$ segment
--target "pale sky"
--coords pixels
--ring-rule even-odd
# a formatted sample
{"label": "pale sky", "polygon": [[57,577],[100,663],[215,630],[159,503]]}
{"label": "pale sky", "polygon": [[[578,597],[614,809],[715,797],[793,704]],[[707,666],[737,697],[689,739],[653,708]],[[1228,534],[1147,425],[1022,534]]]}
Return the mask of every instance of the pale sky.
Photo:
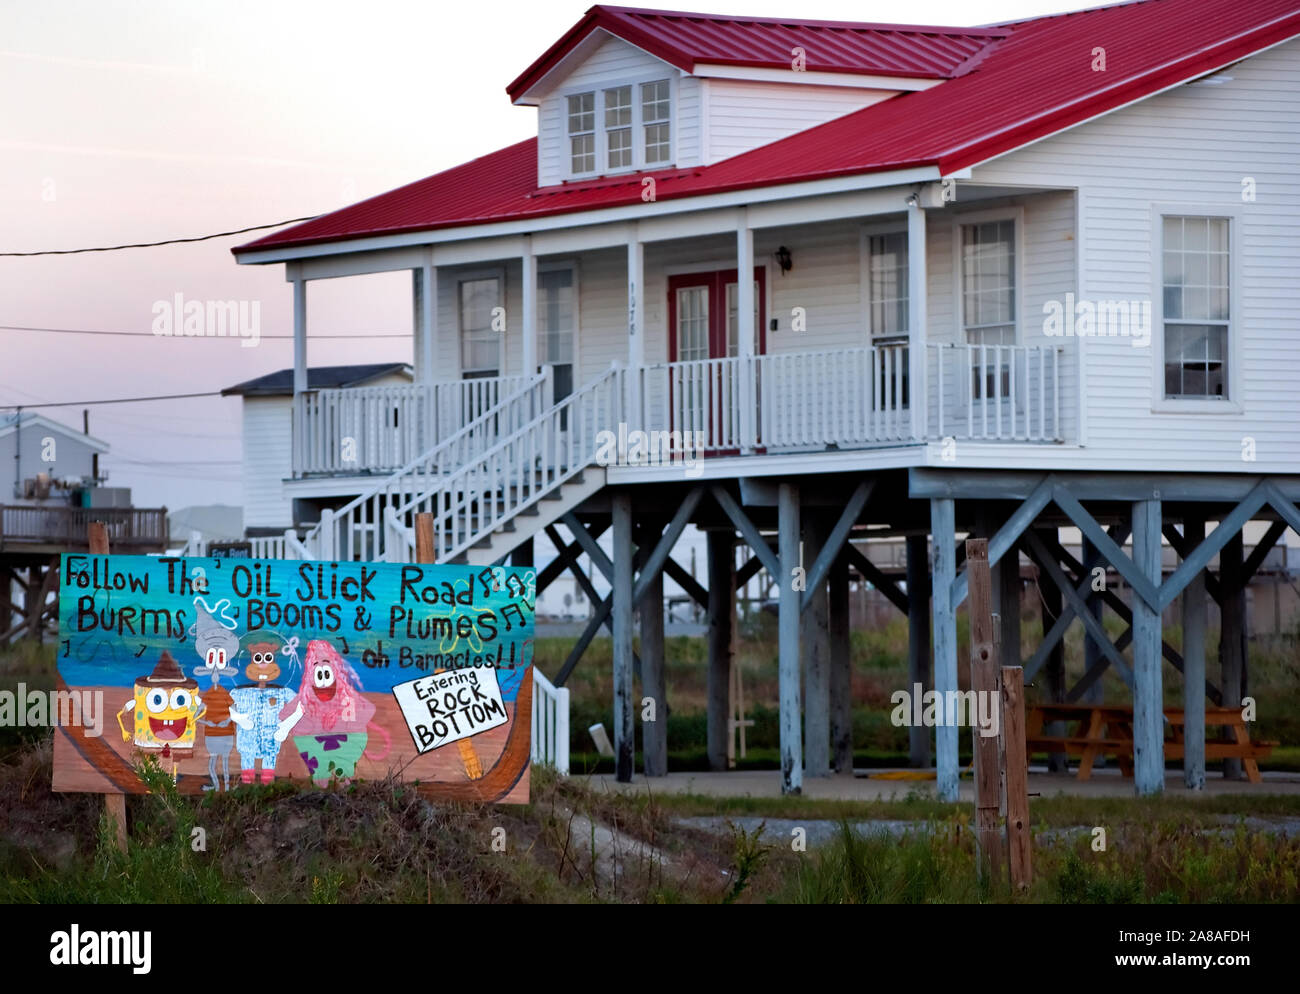
{"label": "pale sky", "polygon": [[[535,110],[511,106],[503,88],[584,14],[588,2],[396,2],[107,0],[0,2],[0,253],[75,248],[188,237],[327,212],[526,138],[535,131]],[[293,364],[291,341],[271,340],[249,349],[228,338],[156,338],[149,334],[157,300],[259,300],[262,335],[291,333],[291,297],[282,266],[238,266],[228,250],[254,234],[196,244],[36,259],[0,258],[0,325],[134,332],[144,337],[97,337],[0,329],[0,406],[213,391]],[[111,445],[109,486],[131,486],[136,506],[241,503],[239,399],[206,398],[90,407],[91,432]],[[311,341],[310,363],[317,365],[411,359],[410,275],[386,275],[311,284],[308,336],[400,334],[399,338]],[[965,26],[993,23],[1088,6],[1049,0],[914,0],[907,4],[834,0],[730,0],[682,7],[714,13]],[[80,406],[39,411],[81,429]]]}

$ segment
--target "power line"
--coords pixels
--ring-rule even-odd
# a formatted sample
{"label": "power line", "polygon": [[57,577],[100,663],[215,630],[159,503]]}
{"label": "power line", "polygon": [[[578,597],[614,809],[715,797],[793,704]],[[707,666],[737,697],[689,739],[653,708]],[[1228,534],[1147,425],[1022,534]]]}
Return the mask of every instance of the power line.
{"label": "power line", "polygon": [[[198,335],[194,336],[178,335],[162,336],[147,332],[53,328],[33,326],[12,326],[0,325],[0,330],[100,336],[137,337],[153,339],[172,337],[176,338],[226,340],[232,338],[245,338],[235,333],[225,336],[209,335]],[[309,340],[316,341],[334,339],[345,340],[389,338],[410,339],[413,333],[400,333],[316,335],[309,336]],[[257,336],[259,340],[292,340],[294,336],[290,334],[265,334]]]}
{"label": "power line", "polygon": [[210,392],[126,398],[69,402],[34,403],[12,404],[0,405],[2,409],[67,407],[86,406],[168,400],[210,397],[220,396],[220,391],[208,391]]}
{"label": "power line", "polygon": [[66,255],[115,251],[129,249],[155,247],[176,244],[194,243],[313,220],[320,215],[313,215],[267,224],[258,225],[200,236],[169,239],[151,242],[121,244],[117,245],[57,250],[46,250],[27,252],[0,252],[0,257],[29,257]]}

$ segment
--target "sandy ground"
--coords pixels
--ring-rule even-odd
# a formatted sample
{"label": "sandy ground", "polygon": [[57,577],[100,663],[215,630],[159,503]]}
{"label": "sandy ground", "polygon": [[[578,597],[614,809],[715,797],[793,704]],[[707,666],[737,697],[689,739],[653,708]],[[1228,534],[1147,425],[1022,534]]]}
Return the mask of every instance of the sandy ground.
{"label": "sandy ground", "polygon": [[[720,797],[780,797],[780,771],[733,771],[721,773],[706,772],[676,773],[650,779],[638,774],[630,784],[619,784],[610,773],[589,778],[591,787],[613,791],[691,794]],[[804,777],[802,795],[808,798],[854,800],[901,800],[911,793],[933,797],[935,780],[891,780],[878,777],[887,770],[870,770],[871,776]],[[1133,780],[1122,777],[1117,769],[1095,770],[1090,780],[1080,782],[1072,775],[1052,774],[1030,767],[1029,792],[1040,796],[1123,797],[1134,796]],[[1263,773],[1263,782],[1227,781],[1211,772],[1202,793],[1189,791],[1183,786],[1181,770],[1166,773],[1165,793],[1184,796],[1215,796],[1225,794],[1300,794],[1300,773]],[[960,800],[974,802],[973,784],[968,776],[960,782]]]}

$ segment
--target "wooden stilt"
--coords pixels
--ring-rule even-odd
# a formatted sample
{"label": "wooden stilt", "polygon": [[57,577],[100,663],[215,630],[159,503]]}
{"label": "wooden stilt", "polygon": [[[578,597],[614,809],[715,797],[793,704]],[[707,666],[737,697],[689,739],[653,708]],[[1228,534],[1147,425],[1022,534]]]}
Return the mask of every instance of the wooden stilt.
{"label": "wooden stilt", "polygon": [[852,678],[849,603],[848,569],[845,556],[836,556],[829,575],[828,604],[829,626],[832,761],[835,773],[851,773],[853,769],[852,702]]}
{"label": "wooden stilt", "polygon": [[1008,859],[1011,885],[1014,891],[1028,890],[1031,880],[1031,862],[1032,842],[1029,819],[1023,669],[1018,666],[1004,666],[1001,670],[1002,735],[1005,755],[1004,774],[1006,793],[1006,827]]}
{"label": "wooden stilt", "polygon": [[633,634],[632,616],[633,602],[632,510],[630,493],[618,492],[612,498],[614,549],[619,550],[612,563],[613,627],[613,683],[614,741],[616,765],[616,777],[619,782],[631,782],[634,767]]}
{"label": "wooden stilt", "polygon": [[707,749],[710,768],[715,771],[728,769],[731,670],[733,665],[732,648],[732,633],[735,615],[734,539],[731,531],[710,530],[707,537],[708,557],[708,608]]}
{"label": "wooden stilt", "polygon": [[[908,692],[913,693],[919,684],[923,693],[932,688],[931,667],[930,608],[931,588],[927,536],[923,534],[906,537],[906,576],[908,611]],[[931,731],[924,726],[913,723],[909,727],[909,762],[913,768],[928,768],[931,764]]]}
{"label": "wooden stilt", "polygon": [[[1239,532],[1227,540],[1220,553],[1220,581],[1222,601],[1221,607],[1220,654],[1222,707],[1240,708],[1243,694],[1242,688],[1246,662],[1246,608],[1243,559],[1244,545],[1242,536]],[[1243,779],[1242,760],[1233,757],[1223,759],[1223,775],[1225,779]]]}
{"label": "wooden stilt", "polygon": [[[948,691],[957,691],[957,645],[956,618],[952,600],[956,577],[955,530],[955,502],[949,498],[931,498],[931,532],[934,544],[933,593],[933,621],[935,690],[942,700],[946,700]],[[936,728],[937,794],[942,801],[958,800],[959,767],[958,729],[944,722]]]}
{"label": "wooden stilt", "polygon": [[[1205,677],[1206,665],[1205,654],[1206,608],[1205,574],[1201,570],[1188,584],[1181,596],[1183,638],[1184,716],[1184,784],[1190,790],[1203,790],[1205,783],[1205,724],[1206,714]],[[1182,536],[1186,550],[1194,550],[1205,537],[1205,523],[1203,519],[1189,517],[1184,520]]]}
{"label": "wooden stilt", "polygon": [[[1048,655],[1043,668],[1044,698],[1048,703],[1060,703],[1064,701],[1066,691],[1064,663],[1065,659],[1063,640],[1058,640]],[[1040,572],[1039,589],[1042,602],[1042,630],[1045,639],[1064,611],[1062,593],[1050,576]],[[1048,770],[1052,773],[1068,773],[1068,758],[1065,752],[1049,753]],[[1063,722],[1050,722],[1044,734],[1055,737],[1065,736],[1065,726]],[[1038,534],[1047,533],[1047,537],[1054,541],[1058,538],[1056,528],[1039,530]]]}
{"label": "wooden stilt", "polygon": [[799,673],[799,645],[801,594],[794,586],[792,570],[799,565],[800,508],[798,486],[788,482],[780,482],[778,490],[778,575],[773,578],[778,585],[779,597],[779,656],[780,742],[783,794],[800,794],[802,789],[803,767],[801,732],[801,699]]}
{"label": "wooden stilt", "polygon": [[[1133,598],[1134,742],[1134,781],[1138,795],[1150,795],[1162,792],[1164,787],[1164,739],[1162,686],[1161,615],[1135,589]],[[1161,582],[1161,505],[1159,499],[1133,502],[1133,562],[1144,579],[1157,588]]]}
{"label": "wooden stilt", "polygon": [[[1085,629],[1084,636],[1084,673],[1092,672],[1094,668],[1102,665],[1104,654],[1096,640]],[[1088,686],[1082,697],[1082,702],[1101,706],[1105,700],[1105,687],[1102,679],[1097,679]],[[1104,596],[1099,592],[1093,591],[1090,586],[1085,599],[1086,607],[1100,623],[1103,619],[1104,609]],[[1081,558],[1086,569],[1091,569],[1089,565],[1095,561],[1104,570],[1106,564],[1101,560],[1097,549],[1085,536],[1081,548]],[[1093,767],[1100,768],[1105,766],[1106,760],[1104,756],[1097,756]]]}
{"label": "wooden stilt", "polygon": [[[992,582],[988,558],[988,539],[969,539],[966,548],[970,628],[970,660],[971,688],[979,699],[995,701],[1001,708],[1000,673],[994,643],[994,625],[992,615]],[[981,734],[981,730],[971,722],[975,771],[976,801],[975,823],[978,864],[982,878],[992,881],[1000,878],[1003,864],[1002,851],[1003,839],[999,824],[999,811],[1001,799],[1001,753],[998,736]],[[951,723],[957,718],[945,708],[944,723]]]}
{"label": "wooden stilt", "polygon": [[[667,775],[667,718],[664,619],[663,570],[655,570],[646,583],[646,588],[637,605],[640,623],[643,697],[651,699],[654,707],[654,721],[642,721],[643,770],[648,778]],[[642,548],[649,546],[649,541],[641,541]]]}
{"label": "wooden stilt", "polygon": [[[800,646],[805,688],[804,711],[805,746],[804,750],[805,770],[808,776],[819,777],[828,776],[831,770],[830,743],[830,675],[828,613],[826,586],[824,582],[807,587],[809,606],[802,613],[800,621]],[[820,553],[826,537],[826,530],[818,516],[809,515],[803,519],[803,540],[801,565],[807,573]]]}

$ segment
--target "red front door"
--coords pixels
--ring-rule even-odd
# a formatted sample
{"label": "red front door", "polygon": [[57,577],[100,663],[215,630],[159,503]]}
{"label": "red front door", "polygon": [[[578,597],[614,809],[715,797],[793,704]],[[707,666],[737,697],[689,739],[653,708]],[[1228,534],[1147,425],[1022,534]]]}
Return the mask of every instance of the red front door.
{"label": "red front door", "polygon": [[[738,296],[737,269],[708,272],[676,275],[669,278],[668,297],[669,362],[675,364],[669,382],[669,405],[672,430],[703,432],[705,454],[733,454],[740,446],[741,365],[725,361],[738,355]],[[754,267],[756,354],[764,354],[766,345],[765,268]]]}

